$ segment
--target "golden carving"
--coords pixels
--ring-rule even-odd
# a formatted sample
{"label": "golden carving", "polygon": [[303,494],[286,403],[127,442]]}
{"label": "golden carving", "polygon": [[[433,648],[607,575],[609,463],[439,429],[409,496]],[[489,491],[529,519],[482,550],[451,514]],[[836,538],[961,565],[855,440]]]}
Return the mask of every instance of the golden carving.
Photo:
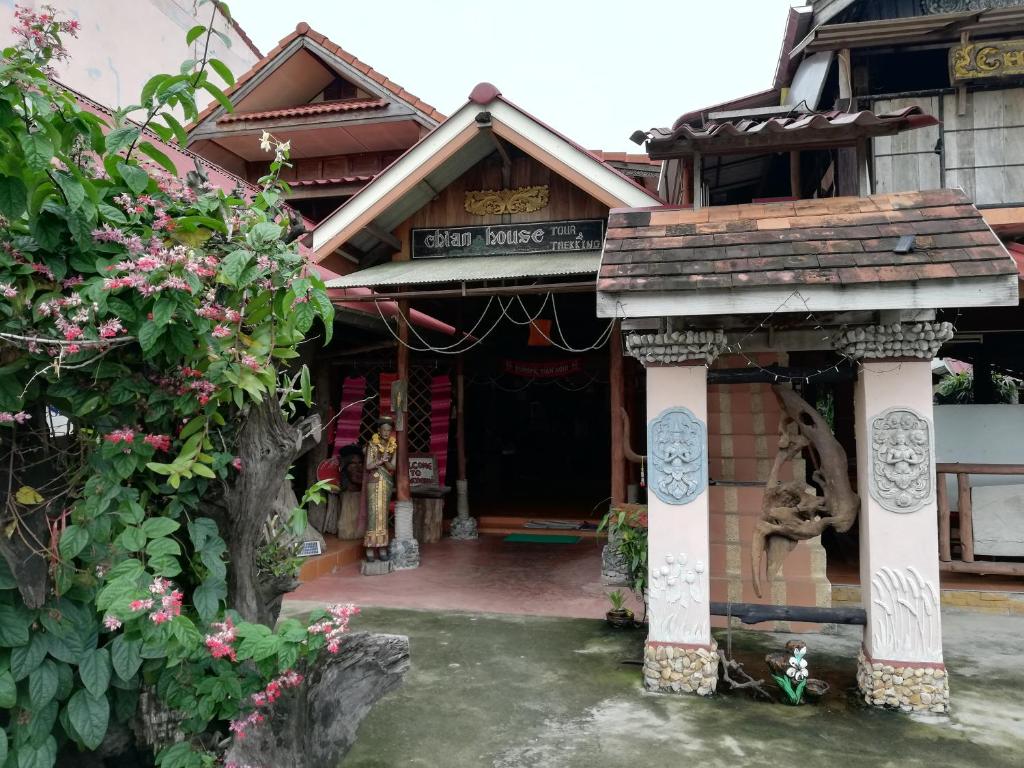
{"label": "golden carving", "polygon": [[522,187],[514,189],[496,190],[466,191],[465,209],[468,213],[480,216],[507,214],[530,213],[546,208],[549,201],[549,187],[545,185]]}
{"label": "golden carving", "polygon": [[1024,39],[1004,41],[989,41],[956,46],[950,50],[950,66],[952,82],[957,83],[982,78],[1013,76],[1024,74]]}

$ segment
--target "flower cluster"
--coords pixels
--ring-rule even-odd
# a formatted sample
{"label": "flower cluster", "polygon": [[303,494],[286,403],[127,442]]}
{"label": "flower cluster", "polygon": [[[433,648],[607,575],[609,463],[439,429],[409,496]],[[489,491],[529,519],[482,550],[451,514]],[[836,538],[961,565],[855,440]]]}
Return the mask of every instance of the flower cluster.
{"label": "flower cluster", "polygon": [[807,662],[804,658],[806,651],[806,647],[801,647],[794,649],[793,654],[788,661],[789,666],[786,671],[786,675],[797,683],[806,680],[809,675]]}
{"label": "flower cluster", "polygon": [[303,681],[303,676],[293,670],[289,670],[271,680],[262,691],[252,694],[251,702],[255,709],[244,717],[231,722],[229,729],[239,739],[244,738],[246,730],[250,727],[262,723],[266,718],[259,710],[270,706],[279,699],[285,689],[298,687]]}
{"label": "flower cluster", "polygon": [[161,624],[181,614],[183,598],[183,593],[173,588],[173,583],[166,579],[157,576],[148,589],[156,598],[136,599],[129,604],[129,608],[132,612],[151,611],[149,618],[156,624]]}
{"label": "flower cluster", "polygon": [[232,645],[236,638],[234,625],[229,617],[223,622],[216,622],[211,625],[215,632],[206,636],[204,641],[213,658],[227,658],[232,661],[237,659],[236,651]]}
{"label": "flower cluster", "polygon": [[316,635],[321,634],[325,636],[327,650],[332,654],[336,654],[340,648],[342,634],[348,631],[348,625],[351,617],[359,613],[359,608],[352,604],[335,604],[327,608],[329,616],[307,628],[310,633]]}
{"label": "flower cluster", "polygon": [[32,417],[31,415],[23,411],[17,412],[0,412],[0,424],[10,424],[12,423],[23,424]]}
{"label": "flower cluster", "polygon": [[[68,53],[61,40],[60,34],[66,34],[76,38],[81,24],[76,20],[66,20],[60,21],[56,19],[56,9],[49,5],[42,6],[41,12],[19,5],[15,5],[15,18],[17,25],[11,28],[20,49],[31,54],[39,61],[56,60],[65,62],[68,58]],[[43,70],[49,74],[54,74],[52,68],[44,66]]]}

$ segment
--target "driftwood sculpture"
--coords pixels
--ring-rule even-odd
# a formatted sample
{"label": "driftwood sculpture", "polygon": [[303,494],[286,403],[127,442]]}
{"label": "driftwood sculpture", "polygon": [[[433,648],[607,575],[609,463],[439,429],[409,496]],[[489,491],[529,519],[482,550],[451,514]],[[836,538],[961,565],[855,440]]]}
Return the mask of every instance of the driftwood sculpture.
{"label": "driftwood sculpture", "polygon": [[[763,562],[767,556],[767,575],[772,576],[779,574],[784,559],[799,541],[815,539],[830,527],[841,533],[849,531],[856,519],[861,502],[849,483],[847,454],[823,417],[795,391],[787,387],[774,386],[773,390],[783,409],[780,427],[779,449],[769,475],[763,500],[761,520],[756,525],[751,547],[751,566],[755,593],[760,597]],[[778,477],[784,465],[801,454],[807,448],[814,468],[812,480],[821,489],[822,495],[801,480],[782,482]]]}

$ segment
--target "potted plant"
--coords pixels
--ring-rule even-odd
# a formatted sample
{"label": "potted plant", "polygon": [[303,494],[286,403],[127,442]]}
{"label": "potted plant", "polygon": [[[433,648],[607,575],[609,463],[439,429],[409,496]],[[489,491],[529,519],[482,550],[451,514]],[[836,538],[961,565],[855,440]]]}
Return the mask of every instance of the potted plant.
{"label": "potted plant", "polygon": [[622,628],[634,626],[634,616],[633,611],[625,607],[625,595],[619,590],[607,594],[613,609],[606,612],[606,619],[610,625],[616,628]]}

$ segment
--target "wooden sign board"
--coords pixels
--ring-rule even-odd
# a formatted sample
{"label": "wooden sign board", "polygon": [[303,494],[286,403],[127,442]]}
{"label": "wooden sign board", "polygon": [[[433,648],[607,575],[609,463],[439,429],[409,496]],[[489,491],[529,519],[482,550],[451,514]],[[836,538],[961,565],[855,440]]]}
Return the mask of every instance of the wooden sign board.
{"label": "wooden sign board", "polygon": [[566,220],[545,222],[417,229],[412,230],[412,259],[431,258],[494,256],[517,254],[564,253],[575,252],[600,251],[603,245],[604,222],[600,220]]}
{"label": "wooden sign board", "polygon": [[437,461],[431,454],[414,454],[409,456],[409,480],[411,486],[430,485],[438,485]]}
{"label": "wooden sign board", "polygon": [[1017,40],[973,42],[951,48],[949,58],[951,80],[954,85],[981,79],[999,78],[1024,75],[1024,39]]}

